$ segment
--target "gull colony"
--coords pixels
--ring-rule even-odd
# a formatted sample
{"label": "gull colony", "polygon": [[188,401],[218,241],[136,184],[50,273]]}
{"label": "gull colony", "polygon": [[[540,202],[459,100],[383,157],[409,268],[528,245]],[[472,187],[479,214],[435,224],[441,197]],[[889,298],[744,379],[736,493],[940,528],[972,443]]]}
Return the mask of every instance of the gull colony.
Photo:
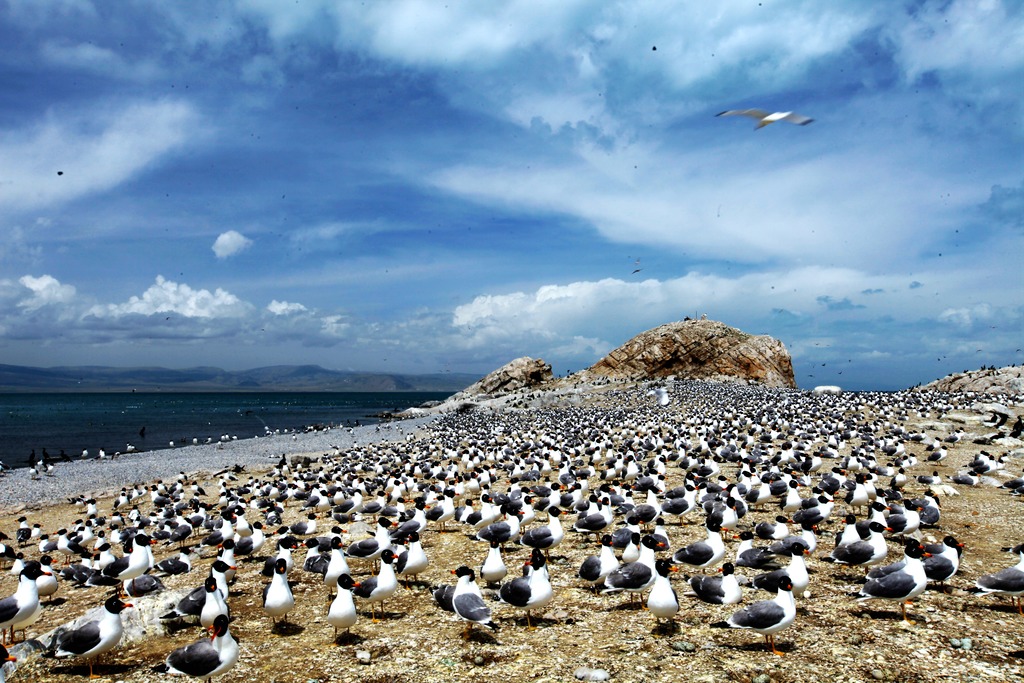
{"label": "gull colony", "polygon": [[[466,640],[498,639],[510,629],[525,633],[550,627],[599,602],[607,610],[647,609],[656,635],[680,629],[676,617],[703,602],[718,618],[707,625],[757,633],[770,653],[798,651],[801,617],[818,595],[840,596],[852,614],[861,614],[862,602],[914,625],[913,601],[932,588],[929,604],[940,612],[949,585],[978,594],[977,609],[989,609],[987,595],[1010,599],[1015,612],[1024,613],[1024,545],[1010,538],[957,538],[944,530],[943,500],[966,487],[1001,485],[1011,495],[1024,495],[1024,480],[1010,472],[1005,457],[982,451],[958,471],[948,465],[964,434],[928,433],[907,428],[909,418],[937,421],[962,398],[927,392],[820,394],[678,380],[651,387],[609,388],[595,406],[470,412],[439,417],[425,432],[402,441],[339,449],[303,465],[287,463],[255,474],[238,465],[200,483],[183,472],[174,480],[124,488],[103,504],[85,496],[73,499],[76,514],[51,531],[26,512],[3,537],[0,556],[18,583],[0,599],[3,653],[8,671],[35,651],[21,642],[41,638],[48,655],[74,662],[82,674],[154,665],[129,657],[122,620],[148,600],[160,605],[157,624],[204,636],[167,651],[155,670],[207,680],[238,666],[242,648],[232,634],[241,620],[258,621],[279,637],[320,628],[324,647],[385,631],[406,615],[410,601],[422,601]],[[1013,559],[985,574],[959,573],[972,542],[1004,545]],[[72,601],[85,616],[44,634],[36,627],[42,615]],[[313,595],[322,619],[293,621]],[[737,633],[722,644],[741,648],[745,638]],[[242,612],[237,605],[246,600],[259,607]]]}

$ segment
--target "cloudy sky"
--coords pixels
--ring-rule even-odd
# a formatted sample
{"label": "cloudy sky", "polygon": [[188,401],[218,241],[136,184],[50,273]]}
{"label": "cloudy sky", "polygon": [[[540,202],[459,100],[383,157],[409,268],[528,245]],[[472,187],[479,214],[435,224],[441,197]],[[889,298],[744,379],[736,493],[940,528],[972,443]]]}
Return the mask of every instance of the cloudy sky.
{"label": "cloudy sky", "polygon": [[[560,374],[585,367],[638,332],[685,317],[705,314],[751,333],[774,335],[790,348],[800,386],[833,383],[852,388],[901,388],[971,367],[1024,363],[1024,9],[1014,0],[851,1],[434,1],[254,0],[196,1],[6,0],[0,3],[0,362],[25,365],[215,365],[231,369],[306,362],[343,370],[484,373],[520,355],[543,357]],[[806,127],[780,122],[755,131],[753,118],[714,116],[723,110],[753,107],[814,117]]]}

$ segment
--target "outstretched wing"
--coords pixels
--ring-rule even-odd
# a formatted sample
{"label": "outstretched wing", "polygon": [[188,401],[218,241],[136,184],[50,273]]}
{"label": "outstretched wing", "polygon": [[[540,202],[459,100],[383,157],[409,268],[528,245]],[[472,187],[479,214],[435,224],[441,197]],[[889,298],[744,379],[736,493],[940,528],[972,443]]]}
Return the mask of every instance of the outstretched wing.
{"label": "outstretched wing", "polygon": [[768,116],[769,116],[770,112],[758,109],[743,109],[741,110],[729,110],[718,113],[716,116],[745,116],[759,120],[763,119]]}
{"label": "outstretched wing", "polygon": [[806,125],[812,122],[814,119],[792,112],[791,112],[779,120],[784,120],[797,125]]}

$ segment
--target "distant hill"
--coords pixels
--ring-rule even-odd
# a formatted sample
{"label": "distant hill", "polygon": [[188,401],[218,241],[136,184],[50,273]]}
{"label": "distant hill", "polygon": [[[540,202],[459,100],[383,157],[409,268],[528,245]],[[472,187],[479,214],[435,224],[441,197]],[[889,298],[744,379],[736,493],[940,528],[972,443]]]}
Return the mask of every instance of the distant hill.
{"label": "distant hill", "polygon": [[98,366],[74,366],[43,368],[6,365],[0,364],[0,392],[80,391],[123,391],[132,389],[146,391],[421,391],[454,392],[462,389],[479,379],[476,375],[457,373],[441,373],[424,375],[339,371],[329,370],[316,365],[272,366],[240,371],[229,371],[214,367],[198,367],[182,369],[155,367],[122,368]]}

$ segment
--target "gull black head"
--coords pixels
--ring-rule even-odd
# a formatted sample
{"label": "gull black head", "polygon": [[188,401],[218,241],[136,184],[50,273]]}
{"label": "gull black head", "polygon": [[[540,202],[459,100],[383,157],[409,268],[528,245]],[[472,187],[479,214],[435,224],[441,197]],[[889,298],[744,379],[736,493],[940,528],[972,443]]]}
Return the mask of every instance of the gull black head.
{"label": "gull black head", "polygon": [[663,549],[667,546],[652,535],[647,535],[642,538],[641,543],[644,546],[653,550]]}
{"label": "gull black head", "polygon": [[118,614],[126,608],[134,607],[131,603],[125,603],[119,599],[116,595],[110,597],[105,601],[104,606],[107,611],[113,614]]}
{"label": "gull black head", "polygon": [[352,576],[346,573],[339,576],[338,581],[338,588],[345,590],[350,590],[357,585]]}
{"label": "gull black head", "polygon": [[389,549],[385,549],[381,554],[380,559],[382,563],[391,564],[395,560],[396,556],[394,552]]}
{"label": "gull black head", "polygon": [[36,563],[26,564],[20,575],[20,576],[28,579],[34,581],[36,580],[45,573],[47,574],[51,573],[48,570],[44,572],[44,571],[40,564]]}
{"label": "gull black head", "polygon": [[924,549],[919,542],[913,541],[907,543],[905,550],[906,557],[909,557],[919,559],[926,556],[930,556],[930,553],[926,553]]}
{"label": "gull black head", "polygon": [[215,578],[210,576],[205,579],[204,584],[204,588],[206,592],[210,593],[217,590],[217,582]]}
{"label": "gull black head", "polygon": [[278,558],[275,563],[274,570],[276,574],[285,575],[287,572],[287,561],[283,558]]}
{"label": "gull black head", "polygon": [[661,576],[667,577],[670,572],[677,571],[676,567],[672,565],[671,561],[665,558],[661,558],[656,561],[655,566],[657,573]]}
{"label": "gull black head", "polygon": [[211,640],[217,637],[221,637],[227,634],[229,629],[229,619],[227,615],[219,614],[210,628],[211,636]]}
{"label": "gull black head", "polygon": [[473,570],[466,566],[462,565],[455,570],[454,573],[458,578],[468,577],[471,582],[475,579],[475,574]]}

